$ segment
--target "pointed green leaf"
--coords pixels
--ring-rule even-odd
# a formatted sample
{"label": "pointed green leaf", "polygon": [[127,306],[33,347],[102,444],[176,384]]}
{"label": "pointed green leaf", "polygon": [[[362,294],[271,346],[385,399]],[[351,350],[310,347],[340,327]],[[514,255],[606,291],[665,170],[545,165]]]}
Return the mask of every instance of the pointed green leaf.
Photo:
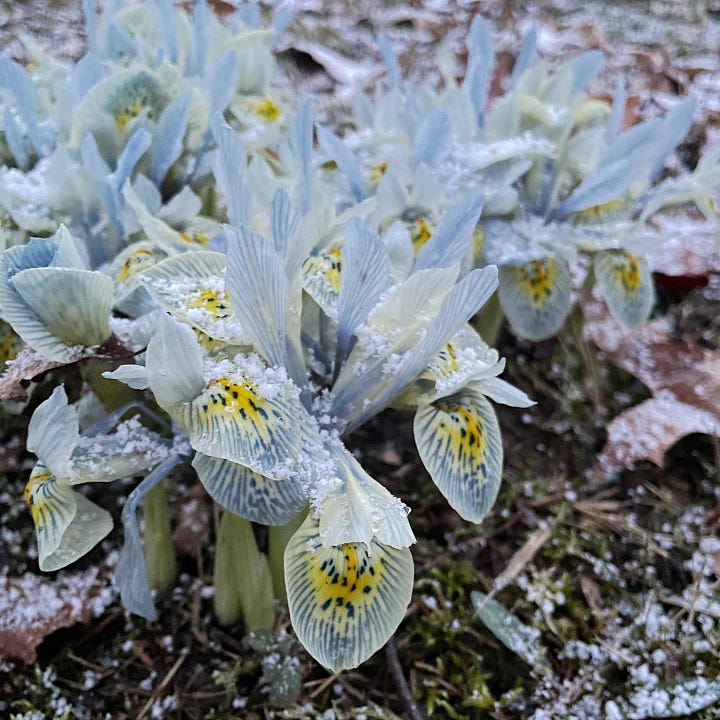
{"label": "pointed green leaf", "polygon": [[414,419],[414,435],[419,454],[434,482],[453,508],[465,519],[472,522],[480,522],[492,506],[498,493],[502,476],[503,451],[499,426],[494,411],[489,403],[482,395],[468,390],[458,394],[419,408]]}
{"label": "pointed green leaf", "polygon": [[539,643],[539,631],[522,623],[519,619],[499,603],[481,592],[471,592],[471,599],[477,614],[490,631],[509,649],[532,666],[548,666],[545,651]]}
{"label": "pointed green leaf", "polygon": [[310,654],[324,666],[335,672],[356,667],[384,645],[401,622],[411,598],[413,583],[413,560],[408,548],[396,549],[372,541],[369,547],[358,543],[351,543],[336,547],[322,547],[316,522],[310,516],[290,540],[285,553],[285,574],[291,620],[298,637]]}

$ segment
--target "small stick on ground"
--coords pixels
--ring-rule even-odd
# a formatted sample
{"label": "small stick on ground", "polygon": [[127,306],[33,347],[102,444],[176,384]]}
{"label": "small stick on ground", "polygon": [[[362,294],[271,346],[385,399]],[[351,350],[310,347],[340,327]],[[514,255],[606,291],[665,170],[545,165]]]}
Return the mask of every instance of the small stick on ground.
{"label": "small stick on ground", "polygon": [[399,694],[412,720],[425,720],[424,715],[413,698],[406,680],[399,662],[396,645],[394,637],[391,637],[385,647],[387,661],[396,683]]}

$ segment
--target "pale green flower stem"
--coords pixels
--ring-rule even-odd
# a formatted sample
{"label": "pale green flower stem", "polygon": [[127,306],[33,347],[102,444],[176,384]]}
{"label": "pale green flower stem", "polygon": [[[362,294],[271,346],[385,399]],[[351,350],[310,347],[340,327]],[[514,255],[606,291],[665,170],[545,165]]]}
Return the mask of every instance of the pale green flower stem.
{"label": "pale green flower stem", "polygon": [[472,325],[486,343],[491,347],[495,346],[504,322],[505,318],[504,314],[500,305],[498,294],[496,290],[492,295],[485,305],[479,311],[472,320]]}
{"label": "pale green flower stem", "polygon": [[275,613],[273,599],[272,580],[266,556],[258,549],[251,522],[225,510],[221,517],[218,528],[214,569],[214,609],[221,625],[235,625],[243,619],[247,632],[270,629],[274,626]]}
{"label": "pale green flower stem", "polygon": [[268,551],[268,558],[275,598],[283,602],[287,602],[284,571],[284,555],[285,549],[290,539],[305,519],[306,514],[304,510],[296,517],[285,525],[269,527]]}
{"label": "pale green flower stem", "polygon": [[168,591],[174,586],[177,575],[177,565],[171,530],[170,518],[164,482],[159,482],[148,494],[142,502],[145,529],[144,538],[144,550],[148,580],[151,587],[159,593],[164,593]]}

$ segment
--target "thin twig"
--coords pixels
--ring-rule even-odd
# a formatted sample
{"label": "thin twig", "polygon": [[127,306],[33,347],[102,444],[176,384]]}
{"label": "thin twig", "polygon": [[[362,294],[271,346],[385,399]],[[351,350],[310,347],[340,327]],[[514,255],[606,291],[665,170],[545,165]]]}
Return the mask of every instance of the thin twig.
{"label": "thin twig", "polygon": [[387,661],[396,682],[399,693],[412,720],[425,720],[424,716],[413,698],[399,662],[395,641],[392,636],[385,646]]}

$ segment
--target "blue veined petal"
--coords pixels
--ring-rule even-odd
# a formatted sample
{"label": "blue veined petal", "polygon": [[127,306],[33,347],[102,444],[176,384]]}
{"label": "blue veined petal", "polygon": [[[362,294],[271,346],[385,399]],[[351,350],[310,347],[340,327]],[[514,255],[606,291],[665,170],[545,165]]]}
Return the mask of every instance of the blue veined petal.
{"label": "blue veined petal", "polygon": [[82,0],[82,9],[87,40],[91,52],[97,52],[98,47],[97,26],[97,21],[96,0]]}
{"label": "blue veined petal", "polygon": [[213,171],[219,187],[225,198],[230,225],[238,226],[247,223],[249,219],[249,210],[250,194],[247,184],[247,156],[239,134],[228,125],[219,114],[212,122],[212,132],[217,144],[217,150],[214,156],[213,164]]}
{"label": "blue veined petal", "polygon": [[402,501],[394,496],[378,482],[368,475],[351,453],[340,443],[325,445],[336,465],[337,474],[342,483],[340,487],[322,499],[317,510],[319,514],[319,536],[324,547],[336,546],[346,543],[364,543],[368,548],[372,540],[396,548],[408,547],[416,541],[407,518],[409,509]]}
{"label": "blue veined petal", "polygon": [[[111,309],[113,285],[111,279],[100,272],[63,267],[31,268],[15,274],[11,281],[13,286],[51,334],[67,345],[80,345],[89,347],[101,344],[110,336],[109,318]],[[29,337],[26,341],[34,347]]]}
{"label": "blue veined petal", "polygon": [[307,505],[307,498],[297,481],[290,477],[277,480],[270,479],[253,471],[249,468],[230,461],[209,456],[199,452],[194,457],[192,464],[209,495],[220,505],[234,514],[254,522],[269,525],[284,525],[294,518]]}
{"label": "blue veined petal", "polygon": [[482,125],[489,92],[494,62],[494,50],[491,25],[478,13],[473,17],[467,39],[468,59],[467,71],[463,85],[469,89],[469,93],[473,104],[478,124]]}
{"label": "blue veined petal", "polygon": [[471,241],[482,211],[484,200],[482,196],[473,195],[454,204],[445,214],[430,237],[423,245],[417,255],[414,267],[415,271],[432,267],[449,267],[454,264],[468,262],[472,252]]}
{"label": "blue veined petal", "polygon": [[[196,398],[169,412],[186,432],[193,448],[207,455],[232,461],[272,479],[285,478],[296,465],[306,459],[305,450],[307,443],[316,442],[313,423],[299,400],[299,388],[277,371],[267,370],[274,379],[261,376],[258,367],[243,370],[240,356],[236,356],[237,369],[223,372],[220,367]],[[256,366],[261,362],[257,356],[251,356],[247,362]]]}
{"label": "blue veined petal", "polygon": [[69,405],[64,386],[55,387],[51,396],[37,407],[29,423],[26,446],[55,476],[68,477],[70,470],[70,457],[80,437],[77,407]]}
{"label": "blue veined petal", "polygon": [[654,283],[646,261],[622,250],[610,250],[596,253],[594,259],[594,270],[597,281],[612,315],[625,326],[631,326],[647,321],[655,301]]}
{"label": "blue veined petal", "polygon": [[346,238],[342,251],[342,269],[340,273],[340,289],[337,308],[338,334],[336,364],[338,370],[350,351],[353,333],[359,324],[365,321],[370,311],[376,305],[389,283],[389,263],[385,247],[380,237],[358,218],[353,218],[346,225],[345,234]]}
{"label": "blue veined petal", "polygon": [[40,464],[37,464],[25,489],[25,499],[30,509],[35,524],[40,570],[45,571],[52,571],[66,566],[85,554],[109,533],[113,525],[110,514],[67,486],[57,481],[55,477]]}
{"label": "blue veined petal", "polygon": [[148,345],[146,361],[147,377],[155,398],[160,406],[166,409],[191,401],[199,396],[205,385],[202,372],[203,354],[191,327],[177,322],[164,315],[160,318],[159,329]]}
{"label": "blue veined petal", "polygon": [[304,215],[309,212],[313,178],[311,170],[313,139],[312,100],[308,99],[301,105],[291,123],[290,141],[298,161],[298,177],[295,192],[300,212]]}
{"label": "blue veined petal", "polygon": [[146,290],[158,305],[178,319],[196,328],[212,338],[234,345],[249,344],[249,339],[235,313],[225,286],[225,275],[226,259],[224,254],[210,251],[197,251],[183,253],[167,259],[145,270],[139,278]]}
{"label": "blue veined petal", "polygon": [[425,117],[416,131],[414,142],[414,158],[416,169],[424,164],[429,168],[435,167],[445,158],[450,149],[452,141],[452,128],[448,114],[441,110],[435,110]]}
{"label": "blue veined petal", "polygon": [[7,58],[0,58],[0,84],[8,88],[14,95],[18,110],[27,129],[28,135],[35,151],[41,157],[49,154],[54,147],[55,141],[54,137],[47,137],[38,124],[35,112],[35,92],[31,81],[24,68],[17,63]]}
{"label": "blue veined petal", "polygon": [[362,201],[366,194],[360,165],[346,143],[322,126],[318,126],[317,131],[320,147],[325,154],[336,163],[340,171],[345,175],[356,202]]}
{"label": "blue veined petal", "polygon": [[624,75],[620,75],[617,79],[612,104],[612,112],[608,121],[606,133],[606,139],[609,144],[620,131],[624,122],[626,101],[626,83]]}
{"label": "blue veined petal", "polygon": [[564,261],[553,258],[544,258],[513,266],[505,266],[500,269],[498,294],[502,308],[509,320],[514,331],[522,337],[532,340],[540,340],[552,336],[560,329],[570,309],[572,296],[572,283],[569,269]]}
{"label": "blue veined petal", "polygon": [[175,12],[171,0],[158,0],[159,17],[166,56],[170,63],[177,64],[177,57],[178,53],[177,42],[177,22]]}
{"label": "blue veined petal", "polygon": [[335,247],[323,253],[310,256],[303,262],[302,269],[303,276],[302,281],[303,288],[329,317],[336,317],[341,283],[342,249]]}
{"label": "blue veined petal", "polygon": [[469,324],[461,328],[432,359],[428,366],[396,401],[400,407],[411,407],[432,402],[446,396],[454,394],[470,382],[499,375],[504,369],[505,363],[504,359],[500,359],[496,350],[489,347]]}
{"label": "blue veined petal", "polygon": [[537,34],[535,29],[531,29],[524,38],[522,43],[520,52],[517,58],[510,77],[509,88],[513,88],[517,81],[526,70],[530,68],[537,58]]}
{"label": "blue veined petal", "polygon": [[299,639],[311,655],[323,665],[335,672],[356,667],[382,647],[395,631],[402,620],[412,595],[414,569],[411,553],[407,548],[397,549],[372,541],[369,548],[360,543],[350,543],[336,547],[322,547],[315,521],[309,517],[290,540],[285,553],[285,576],[291,621]]}
{"label": "blue veined petal", "polygon": [[489,398],[495,402],[513,407],[526,408],[537,404],[528,397],[526,393],[513,385],[497,377],[490,377],[478,380],[471,383],[471,388],[479,393]]}
{"label": "blue veined petal", "polygon": [[583,180],[558,209],[555,215],[561,217],[593,206],[600,205],[619,198],[635,186],[635,192],[644,189],[662,167],[668,154],[681,142],[690,127],[695,106],[694,98],[684,98],[663,118],[653,118],[622,132],[614,138],[598,168]]}
{"label": "blue veined petal", "polygon": [[488,401],[480,394],[467,390],[458,394],[419,408],[414,418],[414,431],[416,444],[421,458],[436,485],[452,507],[466,520],[477,523],[482,520],[494,503],[500,486],[502,475],[503,451],[499,426],[494,412]]}
{"label": "blue veined petal", "polygon": [[91,88],[104,79],[105,73],[97,57],[91,50],[74,66],[70,78],[70,87],[72,98],[72,108],[76,108],[79,103]]}
{"label": "blue veined petal", "polygon": [[227,229],[228,241],[226,288],[237,316],[243,328],[255,349],[263,355],[271,365],[284,366],[286,357],[286,317],[288,302],[288,281],[281,260],[270,243],[258,234],[241,227]]}
{"label": "blue veined petal", "polygon": [[396,55],[389,41],[386,37],[382,36],[377,40],[378,48],[380,49],[388,76],[389,84],[391,88],[399,87],[402,79],[401,69]]}
{"label": "blue veined petal", "polygon": [[18,167],[22,170],[27,170],[29,163],[29,154],[23,131],[15,117],[9,106],[6,106],[3,116],[4,127],[3,125],[4,137]]}
{"label": "blue veined petal", "polygon": [[185,74],[191,76],[199,74],[205,65],[205,57],[207,52],[208,46],[206,35],[207,29],[207,25],[208,9],[206,0],[197,0],[194,5],[192,13],[192,32],[189,49],[185,65]]}
{"label": "blue veined petal", "polygon": [[124,533],[124,543],[119,555],[115,570],[115,583],[120,592],[123,605],[128,610],[149,620],[154,620],[157,616],[154,605],[153,595],[148,581],[142,541],[137,520],[137,511],[144,497],[176,467],[181,461],[177,455],[171,455],[136,487],[129,495],[123,507],[122,518]]}
{"label": "blue veined petal", "polygon": [[[210,113],[211,117],[226,110],[237,88],[241,69],[238,54],[233,50],[226,50],[205,69],[205,81],[210,97]],[[214,136],[220,146],[217,135]]]}
{"label": "blue veined petal", "polygon": [[604,57],[602,53],[596,50],[592,50],[583,53],[571,60],[569,64],[572,70],[573,78],[572,95],[579,93],[585,89],[590,82],[600,71],[604,61]]}
{"label": "blue veined petal", "polygon": [[4,315],[25,342],[46,358],[61,362],[71,361],[78,355],[78,346],[89,347],[102,344],[110,335],[109,319],[112,302],[112,280],[101,273],[71,268],[30,268],[14,275],[9,283],[17,293],[2,298]]}
{"label": "blue veined petal", "polygon": [[168,171],[182,153],[184,136],[187,128],[188,110],[190,102],[190,96],[186,94],[174,98],[162,112],[156,126],[151,154],[151,178],[156,185],[160,186]]}
{"label": "blue veined petal", "polygon": [[164,439],[141,424],[135,418],[119,425],[114,433],[89,437],[82,436],[74,448],[71,458],[71,473],[63,479],[73,486],[90,482],[109,482],[125,477],[131,477],[143,474],[160,464],[171,454],[172,446],[171,441]]}
{"label": "blue veined petal", "polygon": [[[497,270],[494,265],[482,269],[474,270],[442,297],[442,303],[418,325],[418,318],[396,339],[380,352],[368,358],[362,358],[362,349],[357,343],[331,392],[331,415],[337,417],[345,432],[350,432],[383,408],[426,368],[432,358],[447,342],[487,301],[497,287]],[[356,360],[361,363],[361,372],[353,360],[356,353]],[[408,315],[402,315],[403,322],[408,323]],[[444,270],[434,270],[435,274],[448,272]]]}
{"label": "blue veined petal", "polygon": [[[289,242],[298,230],[302,219],[286,191],[281,188],[276,191],[271,204],[271,230],[273,245],[278,255],[286,260],[289,248]],[[287,271],[288,277],[292,277],[293,273]]]}

